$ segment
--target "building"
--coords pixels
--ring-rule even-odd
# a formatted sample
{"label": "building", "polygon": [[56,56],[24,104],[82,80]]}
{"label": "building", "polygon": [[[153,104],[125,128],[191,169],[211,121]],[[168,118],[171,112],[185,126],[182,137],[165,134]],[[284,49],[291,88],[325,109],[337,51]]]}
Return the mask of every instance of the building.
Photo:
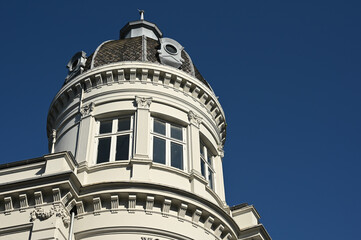
{"label": "building", "polygon": [[229,207],[226,202],[224,189],[222,165],[223,151],[226,135],[226,125],[224,112],[213,91],[194,65],[190,57],[181,44],[170,38],[165,38],[156,25],[144,20],[141,12],[141,20],[130,22],[121,29],[119,40],[105,41],[89,56],[84,52],[77,52],[67,64],[69,71],[63,86],[52,101],[48,112],[47,129],[50,153],[39,158],[0,165],[0,240],[24,239],[85,239],[89,240],[126,239],[130,240],[193,239],[271,239],[259,220],[259,215],[253,206],[245,204]]}

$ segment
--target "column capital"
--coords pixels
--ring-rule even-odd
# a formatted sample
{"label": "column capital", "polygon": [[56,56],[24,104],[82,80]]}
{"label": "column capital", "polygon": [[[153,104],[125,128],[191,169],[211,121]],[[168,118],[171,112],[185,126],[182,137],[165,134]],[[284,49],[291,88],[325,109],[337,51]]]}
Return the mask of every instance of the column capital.
{"label": "column capital", "polygon": [[144,97],[136,96],[135,99],[136,103],[138,108],[145,109],[149,109],[150,105],[152,102],[152,97]]}
{"label": "column capital", "polygon": [[91,102],[91,103],[83,105],[83,107],[82,105],[80,111],[82,118],[84,118],[90,116],[93,111],[95,107],[95,106],[94,102]]}
{"label": "column capital", "polygon": [[198,127],[199,127],[202,121],[202,118],[196,114],[192,111],[189,111],[188,113],[188,117],[190,124],[192,124]]}

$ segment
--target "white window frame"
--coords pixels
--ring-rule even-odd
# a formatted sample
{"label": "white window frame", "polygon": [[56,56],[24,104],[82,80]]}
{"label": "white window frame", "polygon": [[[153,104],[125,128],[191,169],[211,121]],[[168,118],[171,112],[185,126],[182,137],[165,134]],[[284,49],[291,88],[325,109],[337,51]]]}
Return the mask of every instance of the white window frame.
{"label": "white window frame", "polygon": [[[94,144],[95,144],[94,153],[94,164],[102,164],[106,163],[111,162],[128,161],[132,156],[133,137],[134,121],[134,116],[132,115],[124,115],[126,116],[122,116],[110,118],[101,118],[96,120],[96,133],[94,139],[95,139]],[[129,135],[129,140],[128,159],[124,160],[120,160],[116,161],[115,157],[116,155],[116,145],[117,137],[123,135]],[[99,139],[103,138],[107,138],[108,137],[112,138],[111,139],[109,161],[101,163],[97,163],[98,151],[98,147]],[[117,131],[118,123],[118,119],[126,118],[130,116],[130,128],[131,129],[118,132]],[[106,133],[100,134],[100,122],[104,122],[102,121],[112,121],[112,129],[111,133]]]}
{"label": "white window frame", "polygon": [[[171,122],[158,118],[151,117],[151,142],[150,146],[151,152],[151,159],[153,162],[153,151],[154,151],[153,147],[154,137],[157,137],[161,139],[164,139],[166,142],[165,164],[155,162],[155,164],[166,165],[166,166],[181,170],[182,171],[187,171],[188,166],[187,165],[187,146],[186,142],[187,136],[187,131],[186,127],[184,127],[178,124],[175,124]],[[183,146],[183,169],[181,169],[171,166],[171,142],[173,142],[179,144]],[[157,120],[166,124],[166,135],[164,135],[154,132],[154,120]],[[171,138],[171,125],[182,128],[182,136],[183,140],[179,140],[174,138]]]}
{"label": "white window frame", "polygon": [[[200,141],[200,157],[201,171],[202,169],[202,161],[204,164],[204,168],[205,166],[204,172],[204,176],[202,172],[201,173],[204,178],[205,178],[208,183],[207,185],[213,190],[215,190],[215,178],[214,161],[214,156],[209,147],[201,140]],[[212,178],[210,182],[209,170],[212,172],[211,177]],[[203,156],[201,153],[201,149],[203,149]],[[210,157],[210,162],[208,161],[208,157]]]}

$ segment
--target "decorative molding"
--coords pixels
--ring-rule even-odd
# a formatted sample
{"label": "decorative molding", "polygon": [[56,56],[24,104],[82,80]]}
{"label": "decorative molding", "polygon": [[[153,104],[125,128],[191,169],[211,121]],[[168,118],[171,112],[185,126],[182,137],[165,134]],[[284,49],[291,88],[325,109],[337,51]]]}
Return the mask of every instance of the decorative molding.
{"label": "decorative molding", "polygon": [[19,195],[20,207],[20,211],[25,211],[24,209],[28,207],[28,203],[27,196],[26,194],[21,194]]}
{"label": "decorative molding", "polygon": [[38,192],[34,192],[35,200],[35,206],[37,206],[43,204],[43,199],[42,192],[40,191],[36,191]]}
{"label": "decorative molding", "polygon": [[130,213],[134,213],[134,212],[136,205],[136,195],[129,195],[128,204],[128,212]]}
{"label": "decorative molding", "polygon": [[68,192],[61,200],[61,203],[62,201],[63,205],[67,205],[66,204],[72,197],[72,196],[71,192]]}
{"label": "decorative molding", "polygon": [[178,213],[178,219],[181,221],[183,221],[183,219],[185,216],[188,206],[189,205],[185,204],[182,203],[179,208]]}
{"label": "decorative molding", "polygon": [[89,116],[93,111],[95,107],[95,105],[92,101],[91,103],[84,105],[81,107],[80,112],[83,118]]}
{"label": "decorative molding", "polygon": [[153,211],[154,201],[154,197],[152,196],[147,196],[146,203],[146,207],[145,209],[147,214],[151,214],[152,209]]}
{"label": "decorative molding", "polygon": [[119,207],[119,199],[118,195],[112,195],[111,198],[111,211],[112,213],[116,213],[118,211]]}
{"label": "decorative molding", "polygon": [[82,201],[78,201],[80,202],[76,202],[77,212],[78,215],[85,213],[84,206]]}
{"label": "decorative molding", "polygon": [[217,148],[219,156],[222,158],[224,157],[224,150],[222,144],[219,144]]}
{"label": "decorative molding", "polygon": [[11,197],[6,197],[4,198],[5,206],[5,214],[8,215],[11,213],[9,212],[13,210],[13,206],[12,199]]}
{"label": "decorative molding", "polygon": [[54,188],[53,190],[52,188],[53,196],[53,202],[60,202],[61,198],[61,193],[59,188]]}
{"label": "decorative molding", "polygon": [[145,109],[149,109],[150,106],[152,102],[152,97],[147,97],[149,98],[136,96],[135,98],[137,105],[138,108]]}
{"label": "decorative molding", "polygon": [[194,113],[193,111],[189,111],[188,113],[188,117],[190,124],[192,124],[198,127],[199,127],[202,121],[202,118]]}
{"label": "decorative molding", "polygon": [[192,218],[193,224],[193,226],[197,227],[196,223],[197,225],[198,223],[200,218],[202,213],[203,212],[197,209],[193,214]]}
{"label": "decorative molding", "polygon": [[101,199],[98,197],[94,198],[93,199],[93,204],[94,210],[94,214],[100,214],[97,212],[101,211],[102,208]]}
{"label": "decorative molding", "polygon": [[46,212],[43,208],[38,207],[30,213],[30,221],[36,221],[34,220],[39,219],[41,221],[45,220],[49,218],[53,215],[54,215],[54,209],[53,207],[49,209],[50,210]]}
{"label": "decorative molding", "polygon": [[211,227],[214,221],[214,218],[210,216],[209,216],[206,221],[205,220],[204,227],[207,229],[211,229]]}
{"label": "decorative molding", "polygon": [[165,218],[166,217],[169,215],[169,211],[171,206],[171,202],[173,202],[169,199],[165,199],[163,203],[162,210],[162,214]]}

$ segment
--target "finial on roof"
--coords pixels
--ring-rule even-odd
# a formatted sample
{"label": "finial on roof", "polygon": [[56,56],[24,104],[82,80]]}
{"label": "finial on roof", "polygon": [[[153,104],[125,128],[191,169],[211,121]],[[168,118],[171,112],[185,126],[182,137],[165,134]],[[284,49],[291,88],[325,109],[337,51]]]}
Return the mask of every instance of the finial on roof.
{"label": "finial on roof", "polygon": [[138,10],[140,14],[140,20],[144,20],[144,12],[146,11],[142,10],[139,10],[138,8]]}

